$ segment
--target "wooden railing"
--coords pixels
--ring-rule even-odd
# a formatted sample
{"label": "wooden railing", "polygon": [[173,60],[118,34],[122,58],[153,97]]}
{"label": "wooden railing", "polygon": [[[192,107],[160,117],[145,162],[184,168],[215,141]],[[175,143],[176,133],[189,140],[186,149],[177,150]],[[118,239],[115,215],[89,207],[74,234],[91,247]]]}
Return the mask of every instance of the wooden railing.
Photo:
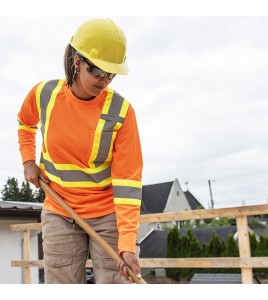
{"label": "wooden railing", "polygon": [[[237,229],[238,233],[238,239],[239,253],[240,257],[208,258],[166,258],[140,259],[140,264],[142,268],[241,268],[242,280],[243,284],[253,284],[253,268],[268,268],[268,257],[251,257],[250,244],[249,237],[247,216],[262,215],[268,214],[268,205],[256,205],[254,206],[248,206],[225,208],[205,210],[206,209],[199,210],[175,212],[154,214],[140,215],[140,223],[156,223],[177,221],[200,220],[226,217],[231,218],[236,218]],[[15,260],[11,261],[11,266],[24,268],[24,283],[31,283],[31,267],[43,267],[43,261],[37,260],[30,260],[30,230],[41,230],[41,223],[32,223],[30,224],[21,224],[11,225],[11,230],[16,231],[22,231],[24,238],[24,255],[23,260]],[[88,260],[86,266],[88,267],[92,267],[91,260]]]}

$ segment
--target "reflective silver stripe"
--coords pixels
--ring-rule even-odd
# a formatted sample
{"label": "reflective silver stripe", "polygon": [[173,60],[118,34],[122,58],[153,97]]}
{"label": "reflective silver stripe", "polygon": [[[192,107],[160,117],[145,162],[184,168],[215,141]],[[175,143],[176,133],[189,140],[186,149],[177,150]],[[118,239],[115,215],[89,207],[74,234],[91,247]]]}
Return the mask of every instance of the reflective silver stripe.
{"label": "reflective silver stripe", "polygon": [[103,131],[101,137],[100,145],[96,160],[95,159],[96,167],[97,167],[101,165],[106,159],[108,156],[111,143],[112,139],[113,131],[106,131],[108,132]]}
{"label": "reflective silver stripe", "polygon": [[124,198],[139,199],[139,201],[142,197],[142,190],[143,189],[139,188],[124,186],[113,186],[114,198]]}
{"label": "reflective silver stripe", "polygon": [[94,174],[88,174],[82,171],[78,170],[57,170],[54,165],[50,162],[46,160],[41,156],[41,163],[44,163],[45,167],[45,170],[49,173],[61,179],[62,181],[67,182],[81,182],[88,181],[96,183],[99,183],[104,180],[110,177],[111,175],[111,167],[109,167],[105,169],[104,170]]}
{"label": "reflective silver stripe", "polygon": [[108,115],[113,116],[119,116],[122,105],[123,105],[124,99],[123,97],[114,91],[113,98],[112,97],[112,102],[109,108]]}
{"label": "reflective silver stripe", "polygon": [[96,162],[95,163],[97,167],[99,166],[107,159],[111,145],[115,125],[116,126],[117,122],[123,123],[124,119],[121,117],[119,117],[120,112],[124,101],[124,98],[120,95],[118,93],[114,92],[112,99],[111,104],[109,108],[108,114],[103,114],[101,115],[101,119],[105,120],[104,126],[102,131],[101,134],[100,144],[97,156],[94,162]]}
{"label": "reflective silver stripe", "polygon": [[122,123],[124,122],[124,118],[117,116],[113,116],[102,114],[101,117],[101,119],[106,120],[113,121],[117,122]]}
{"label": "reflective silver stripe", "polygon": [[41,122],[42,124],[41,131],[43,139],[44,139],[44,134],[46,119],[47,106],[48,106],[51,96],[51,95],[53,91],[56,87],[59,81],[60,80],[50,80],[52,81],[48,81],[44,86],[41,92],[40,98],[41,116]]}

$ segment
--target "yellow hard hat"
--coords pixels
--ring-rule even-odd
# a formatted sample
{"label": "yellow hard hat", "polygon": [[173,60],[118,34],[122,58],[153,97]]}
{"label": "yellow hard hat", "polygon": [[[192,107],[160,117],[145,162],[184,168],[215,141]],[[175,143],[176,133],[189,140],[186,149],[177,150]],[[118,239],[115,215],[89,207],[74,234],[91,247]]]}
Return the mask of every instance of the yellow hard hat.
{"label": "yellow hard hat", "polygon": [[99,68],[109,73],[120,74],[128,74],[128,67],[125,62],[126,58],[126,45],[127,43],[125,35],[121,28],[110,19],[106,18],[95,18],[86,21],[80,25],[73,37],[71,38],[70,45],[95,65]]}

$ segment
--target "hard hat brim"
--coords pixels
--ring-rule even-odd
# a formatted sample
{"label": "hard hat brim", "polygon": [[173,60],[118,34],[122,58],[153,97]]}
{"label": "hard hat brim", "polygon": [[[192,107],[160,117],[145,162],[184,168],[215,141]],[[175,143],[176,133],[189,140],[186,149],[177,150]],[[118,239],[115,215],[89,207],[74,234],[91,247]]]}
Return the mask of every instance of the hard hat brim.
{"label": "hard hat brim", "polygon": [[[88,54],[83,51],[80,50],[78,53],[79,53],[82,55],[92,63],[102,70],[109,73],[116,74],[126,75],[130,72],[129,71],[127,64],[125,63],[118,64],[105,61],[102,60],[88,55]],[[73,46],[71,42],[70,44]]]}
{"label": "hard hat brim", "polygon": [[116,74],[126,75],[130,72],[126,63],[117,64],[113,63],[111,63],[94,58],[90,57],[84,56],[92,63],[102,70],[109,73]]}

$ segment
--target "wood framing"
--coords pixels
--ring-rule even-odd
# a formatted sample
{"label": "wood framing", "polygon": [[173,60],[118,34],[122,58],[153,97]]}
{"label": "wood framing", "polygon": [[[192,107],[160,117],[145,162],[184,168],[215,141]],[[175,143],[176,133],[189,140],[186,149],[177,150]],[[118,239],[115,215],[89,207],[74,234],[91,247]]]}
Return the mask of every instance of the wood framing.
{"label": "wood framing", "polygon": [[[241,268],[242,278],[242,284],[253,284],[253,268],[268,268],[268,257],[251,257],[247,218],[248,216],[268,214],[268,205],[256,205],[254,206],[247,206],[216,209],[204,210],[206,209],[199,210],[170,213],[152,214],[140,215],[140,223],[168,222],[175,221],[197,220],[217,218],[228,217],[235,217],[237,222],[239,253],[240,257],[225,258],[166,258],[162,259],[158,258],[152,259],[140,259],[140,264],[142,268]],[[36,260],[34,261],[30,260],[30,243],[29,239],[31,230],[41,230],[41,223],[30,223],[28,224],[21,224],[11,225],[11,230],[16,231],[23,231],[24,239],[24,260],[11,260],[11,266],[16,267],[22,267],[24,270],[24,283],[30,283],[30,267],[43,267],[43,261]],[[92,267],[91,259],[86,262],[86,267]]]}

